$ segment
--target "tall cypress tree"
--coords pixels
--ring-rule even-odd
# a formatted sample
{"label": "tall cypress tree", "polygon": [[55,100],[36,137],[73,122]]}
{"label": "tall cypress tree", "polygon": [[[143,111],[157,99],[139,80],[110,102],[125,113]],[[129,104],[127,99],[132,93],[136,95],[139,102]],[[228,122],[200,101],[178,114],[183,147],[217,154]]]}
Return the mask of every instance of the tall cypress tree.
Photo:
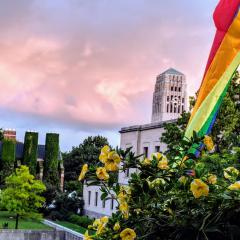
{"label": "tall cypress tree", "polygon": [[30,173],[34,175],[34,176],[36,175],[37,163],[38,144],[38,133],[34,132],[26,132],[25,135],[24,143],[23,160],[23,164],[28,166],[29,168]]}

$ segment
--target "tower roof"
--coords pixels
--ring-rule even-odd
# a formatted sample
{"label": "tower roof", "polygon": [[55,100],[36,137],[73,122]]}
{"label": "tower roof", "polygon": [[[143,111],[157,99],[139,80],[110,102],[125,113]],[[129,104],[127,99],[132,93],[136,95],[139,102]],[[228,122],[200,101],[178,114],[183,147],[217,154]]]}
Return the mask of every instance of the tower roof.
{"label": "tower roof", "polygon": [[180,72],[173,68],[170,68],[168,69],[159,75],[168,74],[182,75],[184,76],[184,74]]}

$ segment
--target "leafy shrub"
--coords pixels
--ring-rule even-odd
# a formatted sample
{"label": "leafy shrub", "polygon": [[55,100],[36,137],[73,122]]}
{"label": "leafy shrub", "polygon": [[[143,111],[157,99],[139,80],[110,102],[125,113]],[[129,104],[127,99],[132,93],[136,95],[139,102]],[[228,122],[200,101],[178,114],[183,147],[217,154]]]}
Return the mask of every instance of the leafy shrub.
{"label": "leafy shrub", "polygon": [[[96,220],[90,228],[96,230],[96,234],[90,237],[93,239],[125,239],[126,236],[131,236],[129,239],[160,240],[176,239],[180,240],[205,239],[240,239],[240,165],[239,160],[240,148],[235,148],[218,153],[211,153],[206,150],[201,151],[201,157],[196,159],[195,155],[191,154],[188,150],[191,146],[198,146],[203,139],[199,139],[195,133],[194,136],[190,141],[181,141],[178,146],[174,146],[174,155],[167,159],[162,153],[154,153],[150,159],[143,159],[138,156],[134,156],[130,149],[125,151],[121,150],[113,151],[108,147],[103,148],[100,157],[99,165],[86,168],[82,174],[88,185],[94,185],[98,184],[101,188],[102,194],[101,199],[107,199],[113,197],[118,203],[117,212],[112,215],[111,218],[104,217]],[[129,182],[129,186],[120,186],[119,183],[113,181],[112,173],[117,167],[121,172],[129,168],[139,169],[136,173],[132,174]],[[120,157],[122,164],[119,164]],[[110,191],[112,196],[109,195]]]}
{"label": "leafy shrub", "polygon": [[86,228],[93,223],[93,220],[86,216],[81,216],[74,214],[70,216],[68,220],[71,222],[83,227]]}
{"label": "leafy shrub", "polygon": [[62,221],[60,220],[65,220],[65,218],[64,214],[60,213],[62,212],[56,211],[51,211],[51,212],[48,217],[50,219],[54,221],[58,220]]}
{"label": "leafy shrub", "polygon": [[81,182],[77,181],[68,181],[64,183],[64,188],[67,192],[71,192],[76,191],[76,192],[78,196],[82,196],[83,188],[83,186]]}

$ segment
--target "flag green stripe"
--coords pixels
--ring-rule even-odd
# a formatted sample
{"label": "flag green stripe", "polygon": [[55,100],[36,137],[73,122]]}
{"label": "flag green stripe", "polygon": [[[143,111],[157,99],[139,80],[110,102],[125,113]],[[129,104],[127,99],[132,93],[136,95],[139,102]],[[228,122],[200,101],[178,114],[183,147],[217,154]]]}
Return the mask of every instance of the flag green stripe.
{"label": "flag green stripe", "polygon": [[199,133],[202,128],[204,127],[205,123],[209,122],[211,114],[214,114],[214,110],[216,106],[217,105],[221,103],[221,96],[223,99],[224,95],[224,91],[228,88],[226,87],[230,81],[233,74],[240,63],[240,52],[238,52],[232,62],[224,73],[220,79],[208,95],[204,100],[199,108],[195,114],[192,120],[188,126],[185,133],[185,137],[189,139],[192,135],[193,131],[195,131]]}

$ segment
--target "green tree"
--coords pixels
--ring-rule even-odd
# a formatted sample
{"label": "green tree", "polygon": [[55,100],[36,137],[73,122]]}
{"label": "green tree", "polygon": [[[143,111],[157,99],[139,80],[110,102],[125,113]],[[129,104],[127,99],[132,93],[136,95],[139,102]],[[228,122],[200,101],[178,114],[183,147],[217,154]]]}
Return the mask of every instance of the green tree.
{"label": "green tree", "polygon": [[0,173],[1,179],[1,184],[4,184],[4,181],[6,177],[13,173],[14,170],[15,160],[16,145],[15,141],[7,139],[4,139],[2,142],[2,152],[0,165],[1,169]]}
{"label": "green tree", "polygon": [[37,160],[38,142],[38,133],[36,132],[26,132],[25,135],[24,143],[23,158],[23,164],[28,166],[31,174],[36,175],[37,164]]}
{"label": "green tree", "polygon": [[43,176],[44,182],[54,185],[58,188],[60,187],[60,181],[59,172],[58,170],[60,162],[59,159],[59,134],[51,133],[47,133],[46,135],[45,154],[44,167]]}
{"label": "green tree", "polygon": [[4,138],[3,130],[4,129],[0,128],[0,140],[1,142]]}
{"label": "green tree", "polygon": [[45,200],[41,195],[46,189],[44,184],[40,181],[34,179],[34,176],[29,173],[29,167],[22,165],[21,167],[16,169],[15,173],[6,178],[6,189],[3,190],[0,195],[1,205],[5,208],[10,212],[16,214],[16,222],[15,229],[18,229],[18,222],[20,216],[29,216],[33,218],[41,217],[37,210],[41,207]]}
{"label": "green tree", "polygon": [[96,164],[98,161],[98,157],[100,153],[102,147],[109,144],[107,139],[105,137],[99,136],[90,136],[84,140],[82,144],[81,143],[78,147],[74,147],[73,146],[72,151],[63,154],[64,165],[65,171],[65,182],[77,180],[83,164],[85,163],[90,164]]}

